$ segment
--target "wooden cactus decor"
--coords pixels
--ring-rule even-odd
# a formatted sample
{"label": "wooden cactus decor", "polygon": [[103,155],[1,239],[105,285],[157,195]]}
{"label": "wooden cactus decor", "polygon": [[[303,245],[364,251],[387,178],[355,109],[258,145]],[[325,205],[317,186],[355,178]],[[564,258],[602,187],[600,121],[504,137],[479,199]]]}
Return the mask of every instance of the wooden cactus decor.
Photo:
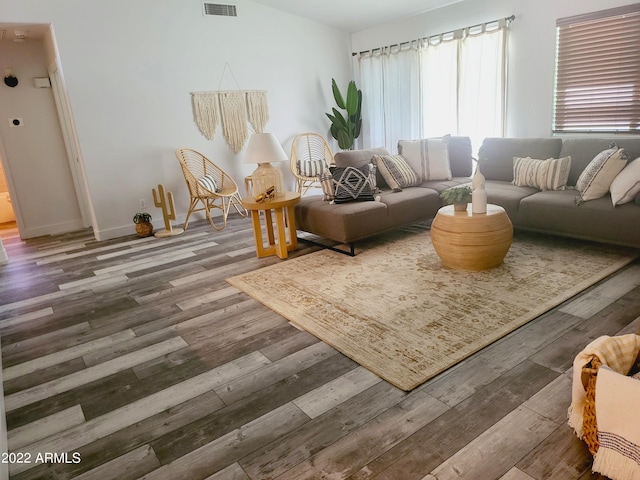
{"label": "wooden cactus decor", "polygon": [[184,229],[173,229],[171,225],[171,220],[175,220],[175,210],[173,196],[171,192],[165,192],[164,185],[160,184],[158,186],[158,190],[152,189],[153,198],[155,206],[162,209],[163,216],[165,225],[165,229],[155,233],[155,236],[161,238],[180,234],[184,232]]}

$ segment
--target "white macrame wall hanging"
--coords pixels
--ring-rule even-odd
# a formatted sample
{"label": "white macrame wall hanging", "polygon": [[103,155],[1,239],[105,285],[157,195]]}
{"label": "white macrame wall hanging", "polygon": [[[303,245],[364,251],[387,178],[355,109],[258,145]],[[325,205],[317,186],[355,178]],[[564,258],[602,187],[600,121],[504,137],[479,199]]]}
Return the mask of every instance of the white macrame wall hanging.
{"label": "white macrame wall hanging", "polygon": [[201,133],[210,141],[214,138],[218,124],[221,124],[224,137],[228,145],[236,154],[241,151],[248,137],[250,123],[256,133],[264,133],[264,129],[269,118],[267,98],[266,91],[237,91],[191,92],[195,121]]}
{"label": "white macrame wall hanging", "polygon": [[[194,118],[201,133],[209,140],[213,140],[218,125],[221,124],[224,138],[235,154],[239,153],[243,147],[249,135],[249,123],[256,133],[264,133],[264,129],[269,119],[269,115],[266,91],[248,90],[239,90],[221,91],[191,92]],[[227,69],[233,75],[228,64],[225,64],[222,77]]]}

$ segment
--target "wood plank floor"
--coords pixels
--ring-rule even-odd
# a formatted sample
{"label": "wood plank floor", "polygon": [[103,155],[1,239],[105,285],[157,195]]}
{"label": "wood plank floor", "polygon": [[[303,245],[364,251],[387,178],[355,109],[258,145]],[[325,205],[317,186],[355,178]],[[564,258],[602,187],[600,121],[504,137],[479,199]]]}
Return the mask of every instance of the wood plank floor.
{"label": "wood plank floor", "polygon": [[[89,231],[21,241],[15,229],[0,230],[10,261],[0,268],[0,326],[4,395],[9,449],[31,463],[9,463],[11,479],[303,479],[366,479],[581,480],[602,478],[590,472],[591,460],[585,445],[574,436],[566,421],[570,395],[572,359],[588,342],[601,335],[634,332],[640,328],[640,261],[635,263],[407,394],[392,386],[224,282],[227,277],[281,261],[275,257],[256,259],[250,220],[233,217],[224,232],[214,232],[206,222],[193,223],[183,235],[165,239],[126,237],[98,243]],[[317,249],[302,241],[294,257]]]}

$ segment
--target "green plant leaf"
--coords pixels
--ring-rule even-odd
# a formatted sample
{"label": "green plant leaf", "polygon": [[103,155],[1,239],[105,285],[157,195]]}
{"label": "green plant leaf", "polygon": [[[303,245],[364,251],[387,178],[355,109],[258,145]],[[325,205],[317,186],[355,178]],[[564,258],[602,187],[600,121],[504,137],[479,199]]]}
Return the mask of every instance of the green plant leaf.
{"label": "green plant leaf", "polygon": [[334,98],[339,108],[345,109],[346,107],[345,102],[337,84],[335,80],[336,79],[332,79],[332,89]]}
{"label": "green plant leaf", "polygon": [[342,130],[338,131],[338,139],[337,137],[339,147],[342,149],[351,149],[353,145],[353,137],[349,135],[346,131]]}
{"label": "green plant leaf", "polygon": [[347,94],[346,106],[340,108],[345,108],[350,116],[356,114],[358,106],[358,90],[356,86],[355,81],[350,81],[348,85]]}

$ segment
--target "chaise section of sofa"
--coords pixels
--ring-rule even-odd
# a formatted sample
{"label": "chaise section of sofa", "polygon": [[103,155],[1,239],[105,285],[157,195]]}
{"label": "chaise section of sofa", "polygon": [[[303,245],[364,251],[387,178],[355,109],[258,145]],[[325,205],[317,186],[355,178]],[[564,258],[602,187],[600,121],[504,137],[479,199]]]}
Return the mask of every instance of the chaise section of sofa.
{"label": "chaise section of sofa", "polygon": [[[300,230],[342,243],[349,244],[402,226],[433,218],[442,204],[439,194],[445,189],[458,184],[469,182],[473,167],[470,138],[466,137],[448,137],[448,146],[450,165],[454,178],[447,180],[426,182],[419,186],[406,188],[399,191],[391,191],[381,175],[376,175],[379,189],[378,201],[358,201],[336,204],[327,201],[320,195],[304,196],[295,208],[296,227]],[[334,155],[336,167],[359,167],[371,163],[374,155],[389,155],[388,151],[382,148],[338,152]]]}

